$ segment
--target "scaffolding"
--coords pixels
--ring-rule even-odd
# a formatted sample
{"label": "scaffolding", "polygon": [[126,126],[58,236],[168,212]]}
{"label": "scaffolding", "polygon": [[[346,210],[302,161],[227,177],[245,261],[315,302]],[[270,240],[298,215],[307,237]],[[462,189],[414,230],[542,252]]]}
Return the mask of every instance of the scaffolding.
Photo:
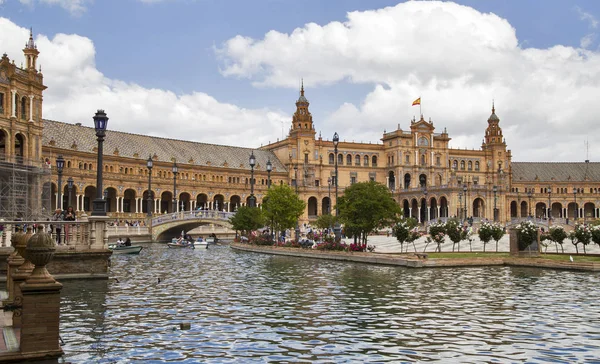
{"label": "scaffolding", "polygon": [[0,159],[0,219],[11,221],[19,220],[42,221],[50,217],[52,213],[51,208],[51,171],[48,165],[40,161],[34,161],[25,159],[19,156]]}

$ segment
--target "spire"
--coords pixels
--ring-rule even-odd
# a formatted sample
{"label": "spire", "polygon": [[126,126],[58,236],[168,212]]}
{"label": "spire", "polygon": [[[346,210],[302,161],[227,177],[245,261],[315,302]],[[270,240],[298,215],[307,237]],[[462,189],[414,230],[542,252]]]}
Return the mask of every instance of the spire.
{"label": "spire", "polygon": [[494,101],[493,99],[492,106],[492,114],[495,114],[495,108]]}
{"label": "spire", "polygon": [[39,55],[39,51],[38,51],[33,38],[33,32],[31,27],[30,29],[30,37],[23,50],[25,56],[26,64],[26,68],[31,71],[36,72],[36,66],[37,56]]}
{"label": "spire", "polygon": [[301,85],[300,96],[303,97],[304,95],[303,79],[302,77],[301,81]]}
{"label": "spire", "polygon": [[30,28],[30,36],[25,48],[28,49],[36,49],[36,47],[33,39],[33,35],[32,28]]}

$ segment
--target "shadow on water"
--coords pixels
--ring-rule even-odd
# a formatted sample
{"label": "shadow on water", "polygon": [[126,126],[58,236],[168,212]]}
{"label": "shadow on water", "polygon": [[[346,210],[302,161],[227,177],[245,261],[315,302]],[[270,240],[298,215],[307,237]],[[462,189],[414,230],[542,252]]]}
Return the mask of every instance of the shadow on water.
{"label": "shadow on water", "polygon": [[[236,252],[227,247],[212,246],[208,249],[169,249],[160,244],[150,244],[137,256],[113,256],[109,282],[93,281],[65,282],[60,333],[65,341],[65,360],[75,363],[94,362],[168,361],[189,362],[347,362],[452,361],[456,362],[523,361],[527,360],[569,362],[598,359],[600,350],[599,290],[597,274],[503,267],[484,267],[445,269],[411,269]],[[190,330],[179,330],[181,322],[191,323]]]}

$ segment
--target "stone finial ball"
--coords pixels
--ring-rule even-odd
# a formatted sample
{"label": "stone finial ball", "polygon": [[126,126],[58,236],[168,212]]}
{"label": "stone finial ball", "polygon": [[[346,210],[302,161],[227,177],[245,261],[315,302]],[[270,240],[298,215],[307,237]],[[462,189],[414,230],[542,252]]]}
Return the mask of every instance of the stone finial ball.
{"label": "stone finial ball", "polygon": [[33,233],[30,226],[29,228],[28,226],[27,233],[23,233],[16,238],[16,243],[15,248],[18,252],[20,256],[26,258],[25,255],[25,249],[26,251],[28,241],[31,236],[33,236]]}
{"label": "stone finial ball", "polygon": [[49,263],[53,256],[56,249],[54,240],[53,240],[51,235],[42,231],[35,234],[30,237],[27,243],[26,250],[26,255],[28,260],[32,263],[37,266],[43,266]]}

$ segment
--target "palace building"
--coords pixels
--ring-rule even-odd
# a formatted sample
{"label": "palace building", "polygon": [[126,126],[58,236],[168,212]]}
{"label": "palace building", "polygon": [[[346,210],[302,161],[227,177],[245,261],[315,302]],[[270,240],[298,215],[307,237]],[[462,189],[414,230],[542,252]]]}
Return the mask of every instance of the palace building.
{"label": "palace building", "polygon": [[[273,184],[287,184],[297,189],[300,197],[308,205],[301,220],[306,223],[332,211],[335,201],[335,167],[337,162],[339,195],[353,183],[372,180],[385,184],[406,215],[423,222],[451,216],[507,222],[514,218],[530,216],[563,220],[576,218],[589,220],[600,217],[600,163],[542,163],[514,162],[502,131],[501,122],[493,106],[486,124],[482,116],[481,128],[483,140],[480,150],[451,149],[449,132],[436,130],[433,121],[421,117],[394,131],[384,133],[379,144],[340,141],[336,147],[332,141],[317,135],[303,85],[293,115],[288,136],[281,141],[253,149],[162,138],[107,130],[103,150],[103,166],[97,166],[97,143],[94,127],[43,119],[43,74],[35,65],[39,53],[31,36],[24,49],[26,65],[20,69],[4,54],[0,61],[0,198],[0,217],[5,219],[43,217],[35,213],[71,206],[80,214],[91,211],[96,192],[96,168],[103,168],[103,182],[110,216],[121,219],[143,219],[147,214],[149,196],[152,215],[201,208],[230,211],[248,203],[251,189],[250,153],[256,156],[254,193],[259,207],[267,191],[269,176]],[[64,156],[65,164],[60,187],[55,167],[58,155]],[[152,191],[148,191],[149,173],[147,162],[150,157],[153,163],[151,171]],[[270,160],[273,169],[269,174],[266,167]],[[72,179],[72,188],[68,187],[68,179]],[[58,189],[62,198],[58,203]]]}

